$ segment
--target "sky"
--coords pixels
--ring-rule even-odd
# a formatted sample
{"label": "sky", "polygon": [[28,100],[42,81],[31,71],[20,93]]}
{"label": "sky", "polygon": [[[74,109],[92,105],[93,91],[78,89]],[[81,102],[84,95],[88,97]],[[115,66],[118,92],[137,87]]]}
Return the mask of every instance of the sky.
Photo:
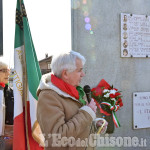
{"label": "sky", "polygon": [[[24,4],[26,9],[28,19],[31,33],[38,60],[44,59],[47,52],[49,56],[50,56],[62,51],[67,51],[71,50],[71,4],[70,0],[24,0]],[[14,48],[15,26],[15,13],[17,0],[4,0],[3,3],[3,57],[0,57],[0,59],[4,60],[8,63],[9,67],[13,68],[14,66]]]}

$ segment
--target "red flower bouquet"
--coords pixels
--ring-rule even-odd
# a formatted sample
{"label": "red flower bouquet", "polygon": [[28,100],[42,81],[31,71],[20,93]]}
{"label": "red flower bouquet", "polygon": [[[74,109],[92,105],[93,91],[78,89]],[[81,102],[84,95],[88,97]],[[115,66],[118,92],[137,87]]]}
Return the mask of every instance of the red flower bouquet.
{"label": "red flower bouquet", "polygon": [[95,89],[94,87],[91,91],[92,91],[92,99],[93,97],[97,105],[100,110],[100,114],[101,113],[107,116],[111,115],[113,116],[113,120],[116,127],[120,127],[120,124],[116,116],[115,112],[118,111],[119,108],[123,106],[122,100],[121,97],[122,97],[120,91],[117,90],[119,89],[114,88],[107,83],[103,78]]}

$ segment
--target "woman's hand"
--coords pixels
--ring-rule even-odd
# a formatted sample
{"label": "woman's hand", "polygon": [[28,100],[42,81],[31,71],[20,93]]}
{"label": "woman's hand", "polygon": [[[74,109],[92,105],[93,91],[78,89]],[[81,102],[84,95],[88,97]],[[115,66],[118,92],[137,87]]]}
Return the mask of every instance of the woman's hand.
{"label": "woman's hand", "polygon": [[94,103],[94,99],[91,99],[91,102],[88,104],[86,105],[89,106],[96,114],[97,107],[95,101]]}
{"label": "woman's hand", "polygon": [[96,127],[99,128],[103,125],[104,121],[105,123],[100,133],[103,134],[106,132],[108,123],[105,119],[105,121],[103,120],[99,120],[98,122],[97,120]]}

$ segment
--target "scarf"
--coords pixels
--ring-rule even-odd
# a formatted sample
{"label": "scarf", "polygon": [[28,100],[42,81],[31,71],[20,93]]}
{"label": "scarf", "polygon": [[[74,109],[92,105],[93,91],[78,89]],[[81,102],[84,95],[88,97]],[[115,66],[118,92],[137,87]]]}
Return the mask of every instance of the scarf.
{"label": "scarf", "polygon": [[65,82],[61,79],[52,74],[51,77],[51,82],[57,87],[64,92],[77,99],[84,105],[86,104],[86,102],[83,98],[83,97],[85,94],[82,87],[78,86],[77,87],[77,88]]}
{"label": "scarf", "polygon": [[0,87],[1,85],[4,89],[5,86],[6,85],[2,82],[0,82]]}

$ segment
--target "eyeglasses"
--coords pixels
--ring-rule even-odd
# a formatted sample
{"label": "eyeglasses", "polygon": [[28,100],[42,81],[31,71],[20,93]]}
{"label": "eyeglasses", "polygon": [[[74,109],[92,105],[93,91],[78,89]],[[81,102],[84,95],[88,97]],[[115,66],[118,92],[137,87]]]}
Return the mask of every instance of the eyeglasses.
{"label": "eyeglasses", "polygon": [[11,72],[10,71],[10,69],[0,69],[0,72],[7,73]]}

